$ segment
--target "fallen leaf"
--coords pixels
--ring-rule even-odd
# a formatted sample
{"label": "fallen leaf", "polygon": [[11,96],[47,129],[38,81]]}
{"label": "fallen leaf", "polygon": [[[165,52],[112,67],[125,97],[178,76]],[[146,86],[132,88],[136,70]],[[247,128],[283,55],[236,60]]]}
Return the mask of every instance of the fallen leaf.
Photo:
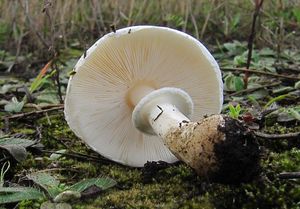
{"label": "fallen leaf", "polygon": [[24,102],[23,101],[19,102],[16,97],[13,97],[11,101],[12,102],[10,102],[4,106],[5,111],[8,112],[16,112],[16,113],[21,111],[24,105]]}
{"label": "fallen leaf", "polygon": [[10,144],[6,145],[0,145],[0,148],[5,150],[9,152],[9,153],[16,161],[20,162],[26,159],[26,158],[28,154],[26,150],[23,146],[13,144]]}

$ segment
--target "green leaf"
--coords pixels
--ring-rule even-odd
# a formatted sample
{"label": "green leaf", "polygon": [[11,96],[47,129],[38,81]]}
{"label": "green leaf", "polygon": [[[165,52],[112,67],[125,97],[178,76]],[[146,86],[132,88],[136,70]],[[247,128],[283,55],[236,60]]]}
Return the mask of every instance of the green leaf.
{"label": "green leaf", "polygon": [[[252,53],[252,58],[251,56],[252,64],[257,64],[259,62],[260,58],[259,53],[258,54],[257,50],[253,50]],[[248,50],[244,52],[244,56],[247,61],[248,51]]]}
{"label": "green leaf", "polygon": [[229,113],[230,117],[234,118],[235,119],[237,118],[236,114],[237,116],[236,110],[232,104],[229,104],[229,108],[230,112]]}
{"label": "green leaf", "polygon": [[1,187],[0,190],[0,204],[10,203],[14,202],[18,202],[23,200],[38,199],[43,198],[45,197],[44,193],[40,191],[37,189],[30,187]]}
{"label": "green leaf", "polygon": [[[50,75],[46,75],[46,73],[50,67],[52,63],[52,60],[50,60],[43,68],[38,75],[31,84],[30,88],[29,89],[30,93],[32,93],[40,88],[45,81],[49,76]],[[53,73],[52,71],[51,76]]]}
{"label": "green leaf", "polygon": [[253,105],[254,106],[258,108],[260,107],[259,103],[256,98],[256,97],[252,95],[248,95],[247,97],[248,99]]}
{"label": "green leaf", "polygon": [[4,177],[5,175],[8,171],[10,167],[10,161],[5,161],[7,162],[4,162],[1,168],[0,177],[0,188],[2,188],[4,184]]}
{"label": "green leaf", "polygon": [[299,81],[295,83],[294,88],[296,89],[300,89],[300,81]]}
{"label": "green leaf", "polygon": [[60,154],[64,154],[67,150],[65,149],[61,149],[63,150],[59,150],[54,153],[50,155],[49,159],[52,160],[58,160],[62,155]]}
{"label": "green leaf", "polygon": [[27,174],[27,179],[28,178],[32,180],[37,184],[41,185],[42,186],[53,187],[57,187],[59,185],[59,181],[54,178],[54,177],[49,174],[45,172],[35,172],[37,173],[32,173],[28,175]]}
{"label": "green leaf", "polygon": [[243,89],[244,89],[244,83],[242,79],[243,78],[241,78],[237,76],[236,76],[234,80],[235,91],[239,91]]}
{"label": "green leaf", "polygon": [[224,81],[225,85],[225,90],[234,91],[239,91],[243,89],[244,87],[244,83],[241,77],[237,76],[232,75],[234,74],[229,74],[225,77]]}
{"label": "green leaf", "polygon": [[268,91],[264,89],[260,89],[260,90],[255,91],[248,95],[248,97],[251,97],[257,100],[262,99],[269,95]]}
{"label": "green leaf", "polygon": [[232,21],[231,22],[231,30],[233,30],[237,27],[240,22],[240,14],[235,14],[233,17]]}
{"label": "green leaf", "polygon": [[32,187],[25,187],[17,186],[15,187],[0,187],[0,194],[5,193],[12,193],[21,192],[25,192],[29,190],[27,189],[32,189],[30,188],[36,189]]}
{"label": "green leaf", "polygon": [[298,111],[294,108],[289,108],[289,111],[292,116],[296,119],[300,121],[300,111]]}
{"label": "green leaf", "polygon": [[44,91],[38,92],[40,93],[36,98],[36,102],[39,103],[56,104],[60,103],[58,95],[56,90],[52,90],[46,89]]}
{"label": "green leaf", "polygon": [[241,109],[240,104],[236,104],[238,105],[235,107],[236,112],[239,113],[240,113]]}
{"label": "green leaf", "polygon": [[294,17],[295,17],[297,22],[300,23],[300,9],[297,7],[295,7],[292,12],[293,12]]}
{"label": "green leaf", "polygon": [[11,145],[17,145],[25,147],[25,148],[33,145],[34,143],[35,145],[35,142],[31,140],[21,138],[11,137],[10,137],[5,136],[0,138],[0,146]]}
{"label": "green leaf", "polygon": [[24,105],[24,102],[23,101],[19,102],[16,97],[13,97],[11,101],[12,102],[10,102],[4,106],[5,111],[10,112],[16,112],[16,113],[21,111]]}
{"label": "green leaf", "polygon": [[45,172],[35,172],[37,173],[32,173],[27,175],[26,177],[31,180],[35,183],[41,187],[46,191],[47,191],[50,196],[51,197],[53,198],[60,193],[59,184],[60,182],[54,178],[54,177],[49,174]]}
{"label": "green leaf", "polygon": [[260,55],[263,56],[275,56],[276,55],[275,51],[269,48],[262,48],[259,52]]}
{"label": "green leaf", "polygon": [[1,84],[2,87],[0,89],[0,94],[5,94],[9,92],[11,92],[15,90],[16,90],[17,87],[22,87],[21,85],[17,84],[12,84],[8,83],[6,84]]}
{"label": "green leaf", "polygon": [[230,91],[234,90],[234,77],[236,77],[232,74],[228,74],[225,78],[224,80],[224,84],[225,90],[232,90]]}
{"label": "green leaf", "polygon": [[71,200],[75,200],[81,198],[81,196],[80,192],[77,191],[67,190],[65,191],[64,191],[59,194],[55,197],[53,201],[56,202],[66,202]]}
{"label": "green leaf", "polygon": [[264,109],[266,109],[272,104],[275,102],[282,100],[289,96],[288,94],[283,94],[285,95],[281,95],[276,97],[272,99],[268,102],[267,103],[264,107]]}
{"label": "green leaf", "polygon": [[26,148],[36,143],[30,140],[12,137],[8,137],[6,136],[4,137],[0,137],[0,148],[4,149],[9,152],[12,157],[17,161],[20,162],[27,158],[27,153]]}
{"label": "green leaf", "polygon": [[20,162],[26,159],[26,158],[28,154],[26,150],[23,146],[11,144],[9,145],[0,145],[0,148],[3,149],[4,149],[9,152],[9,153],[16,161]]}
{"label": "green leaf", "polygon": [[103,190],[105,190],[116,185],[116,181],[110,178],[93,178],[89,179],[83,180],[75,184],[70,187],[69,186],[69,190],[71,190],[81,192],[85,190],[93,185],[94,185],[102,189]]}
{"label": "green leaf", "polygon": [[282,86],[277,88],[276,87],[273,91],[272,89],[272,93],[277,94],[281,94],[289,92],[293,90],[295,88],[288,86]]}
{"label": "green leaf", "polygon": [[238,41],[233,41],[235,42],[231,42],[223,44],[224,48],[228,51],[227,53],[232,56],[235,55],[237,55],[243,53],[247,48],[246,49],[246,44],[244,43],[242,43]]}
{"label": "green leaf", "polygon": [[240,55],[236,55],[238,56],[235,56],[233,62],[234,60],[234,65],[237,66],[244,66],[242,65],[246,64],[246,58]]}

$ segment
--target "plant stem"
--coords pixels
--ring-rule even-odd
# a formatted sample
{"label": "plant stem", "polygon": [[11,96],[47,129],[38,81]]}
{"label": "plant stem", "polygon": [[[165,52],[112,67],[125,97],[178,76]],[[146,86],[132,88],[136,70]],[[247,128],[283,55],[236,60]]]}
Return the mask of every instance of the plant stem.
{"label": "plant stem", "polygon": [[300,137],[300,132],[291,133],[283,134],[268,134],[261,132],[256,131],[255,133],[254,131],[254,135],[255,135],[261,138],[272,139],[282,139],[295,138]]}
{"label": "plant stem", "polygon": [[71,151],[71,153],[60,153],[56,151],[46,150],[42,150],[42,152],[52,154],[58,154],[62,156],[75,158],[79,160],[87,161],[91,161],[104,163],[106,164],[110,163],[114,163],[119,164],[115,162],[105,158],[96,157],[83,154],[79,153],[74,153],[76,152]]}
{"label": "plant stem", "polygon": [[26,117],[31,115],[38,114],[46,113],[51,111],[60,110],[61,110],[65,107],[62,105],[60,106],[48,109],[34,111],[22,113],[16,114],[9,116],[4,117],[4,120],[14,119],[19,118]]}
{"label": "plant stem", "polygon": [[278,177],[282,179],[287,179],[300,178],[300,172],[283,172],[278,175]]}
{"label": "plant stem", "polygon": [[261,89],[268,87],[271,87],[276,86],[281,84],[281,82],[277,82],[269,84],[268,84],[253,88],[245,89],[244,89],[240,91],[235,92],[227,95],[228,96],[236,96],[242,94],[248,93]]}
{"label": "plant stem", "polygon": [[259,74],[273,77],[277,77],[282,78],[296,80],[300,80],[300,77],[299,77],[295,75],[296,76],[290,76],[274,73],[267,72],[255,70],[255,69],[236,68],[232,67],[221,67],[221,70],[224,71],[233,71],[246,72],[244,73],[250,72],[254,74]]}
{"label": "plant stem", "polygon": [[[253,44],[255,36],[255,29],[256,21],[263,3],[263,0],[256,0],[255,3],[255,10],[253,14],[252,24],[251,31],[248,41],[248,54],[247,58],[246,69],[249,69],[251,61],[252,56]],[[246,90],[248,85],[249,71],[246,71],[245,73],[244,80],[244,87]]]}
{"label": "plant stem", "polygon": [[55,79],[57,84],[57,88],[59,99],[61,104],[63,104],[63,99],[61,89],[61,84],[59,79],[60,71],[56,62],[55,63],[54,61],[53,66],[56,71],[56,74]]}

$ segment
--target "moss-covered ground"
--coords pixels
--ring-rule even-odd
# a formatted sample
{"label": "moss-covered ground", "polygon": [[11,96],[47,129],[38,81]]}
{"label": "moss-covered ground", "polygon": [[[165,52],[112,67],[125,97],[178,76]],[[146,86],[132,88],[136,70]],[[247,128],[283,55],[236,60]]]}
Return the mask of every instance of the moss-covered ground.
{"label": "moss-covered ground", "polygon": [[[102,161],[100,157],[98,161],[91,160],[69,156],[63,156],[56,160],[49,160],[50,153],[33,153],[23,162],[13,168],[18,175],[35,170],[46,170],[57,176],[64,185],[72,184],[84,178],[103,176],[111,177],[119,183],[111,189],[102,192],[96,196],[71,202],[72,206],[79,209],[94,208],[112,208],[116,209],[131,208],[196,208],[252,208],[300,208],[300,180],[285,180],[278,177],[279,173],[285,171],[300,171],[300,150],[286,140],[281,140],[276,143],[265,143],[262,160],[263,171],[259,177],[250,183],[238,185],[225,185],[214,183],[198,177],[192,169],[182,163],[175,163],[174,165],[152,166],[150,170],[126,167],[112,162]],[[32,122],[40,125],[42,143],[47,150],[56,150],[67,149],[73,153],[79,153],[97,157],[97,155],[82,143],[70,130],[61,112],[47,117],[43,117]],[[29,127],[24,129],[24,123],[18,121],[12,131],[18,133],[35,134],[35,130]],[[19,204],[19,208],[38,208],[44,200],[24,201]],[[285,127],[275,123],[273,126],[266,126],[265,129],[271,133],[284,131]],[[298,130],[299,126],[293,127]]]}

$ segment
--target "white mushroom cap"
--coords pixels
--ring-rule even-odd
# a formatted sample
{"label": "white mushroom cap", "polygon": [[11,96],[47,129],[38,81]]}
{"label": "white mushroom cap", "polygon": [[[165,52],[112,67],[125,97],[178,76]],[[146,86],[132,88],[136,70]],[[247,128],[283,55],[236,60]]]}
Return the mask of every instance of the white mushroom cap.
{"label": "white mushroom cap", "polygon": [[99,39],[80,59],[74,69],[76,73],[70,78],[65,103],[65,117],[72,130],[93,149],[105,157],[123,164],[139,167],[144,165],[148,161],[165,161],[171,163],[178,160],[165,146],[159,137],[140,132],[133,124],[131,120],[132,114],[135,104],[128,100],[128,93],[138,85],[143,85],[147,91],[168,87],[176,87],[188,93],[194,104],[194,110],[190,120],[201,119],[204,115],[219,113],[223,102],[223,86],[218,65],[206,48],[198,41],[192,37],[182,32],[168,28],[152,26],[135,26],[118,30],[114,33],[110,33]]}

